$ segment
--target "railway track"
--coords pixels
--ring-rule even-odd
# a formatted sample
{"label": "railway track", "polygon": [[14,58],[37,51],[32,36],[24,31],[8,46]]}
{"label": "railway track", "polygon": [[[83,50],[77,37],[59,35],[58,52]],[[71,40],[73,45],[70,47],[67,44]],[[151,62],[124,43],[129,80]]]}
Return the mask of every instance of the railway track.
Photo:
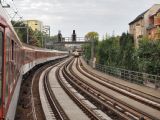
{"label": "railway track", "polygon": [[[67,62],[55,65],[46,69],[43,76],[43,81],[45,93],[49,104],[53,114],[54,114],[55,118],[55,119],[62,120],[67,120],[72,119],[74,120],[77,116],[76,116],[74,117],[73,115],[71,116],[65,111],[64,104],[62,108],[60,101],[58,101],[58,99],[52,90],[53,89],[53,85],[50,84],[53,84],[48,81],[50,81],[48,75],[49,77],[50,72],[56,67],[56,75],[58,82],[61,86],[63,89],[67,94],[77,105],[83,112],[87,117],[88,118],[84,117],[85,119],[86,120],[92,119],[93,120],[113,120],[105,114],[100,110],[99,110],[91,104],[88,100],[72,87],[72,84],[70,84],[67,82],[69,79],[71,80],[67,74],[66,74],[65,70],[66,66],[67,66],[73,62],[73,59],[71,59],[67,61]],[[78,116],[79,118],[78,118],[79,120],[83,119],[83,116]],[[59,85],[58,87],[56,83],[56,87],[59,88]],[[79,115],[79,114],[80,113],[76,114]]]}
{"label": "railway track", "polygon": [[[81,108],[90,119],[99,120],[101,120],[101,118],[97,116],[94,112],[85,105],[84,104],[81,100],[81,99],[76,96],[77,93],[78,95],[77,91],[75,95],[75,90],[74,92],[72,91],[71,91],[70,87],[66,86],[66,80],[63,80],[67,78],[67,79],[71,79],[68,77],[65,76],[67,76],[64,71],[64,67],[70,63],[70,60],[69,62],[60,67],[56,72],[56,75],[59,81],[59,82],[65,91],[76,104]],[[63,77],[64,74],[65,77]],[[62,73],[63,71],[63,75]],[[81,97],[82,99],[82,96]]]}
{"label": "railway track", "polygon": [[55,117],[57,118],[55,119],[62,120],[69,120],[68,116],[66,114],[63,109],[60,105],[52,91],[51,86],[49,82],[48,75],[50,71],[54,66],[49,68],[48,68],[45,73],[43,83],[44,81],[44,89],[49,103],[51,107],[52,111],[53,112]]}
{"label": "railway track", "polygon": [[[160,110],[160,98],[152,95],[145,92],[140,91],[136,89],[126,86],[128,85],[123,85],[110,80],[99,75],[94,73],[93,72],[88,70],[83,66],[81,61],[80,60],[79,58],[79,64],[77,65],[77,69],[86,76],[92,79],[98,79],[98,82],[103,82],[107,84],[105,86],[118,91],[117,89],[118,87],[119,91],[120,92],[124,94],[128,94],[131,97],[135,99],[145,103],[145,104],[150,105],[150,106],[159,110]],[[129,94],[127,93],[128,91],[129,93]]]}
{"label": "railway track", "polygon": [[50,62],[45,64],[46,65],[39,66],[39,67],[34,74],[34,71],[33,74],[30,90],[31,90],[31,111],[33,120],[43,120],[45,119],[44,112],[42,109],[41,102],[39,98],[40,98],[39,91],[38,86],[39,88],[39,81],[40,77],[44,70],[45,71],[48,67],[53,66],[56,64],[58,64],[58,62],[63,60],[64,59],[66,58],[61,58],[57,60],[55,60]]}
{"label": "railway track", "polygon": [[96,106],[97,109],[104,111],[105,114],[107,110],[109,114],[109,117],[112,117],[112,119],[119,120],[126,120],[130,118],[127,116],[125,116],[118,111],[119,110],[114,109],[107,104],[105,104],[105,102],[100,100],[97,96],[97,93],[96,92],[91,90],[88,86],[84,84],[78,76],[75,77],[74,75],[76,74],[72,72],[71,68],[73,64],[73,62],[71,63],[70,64],[65,66],[65,68],[63,70],[63,74],[67,81],[68,82],[78,91],[84,96],[87,98],[85,99],[87,99]]}
{"label": "railway track", "polygon": [[39,84],[39,80],[40,76],[43,72],[46,69],[50,66],[52,66],[61,60],[66,59],[64,58],[59,58],[58,60],[54,60],[47,63],[42,64],[37,66],[31,71],[29,73],[24,76],[20,92],[19,101],[17,106],[17,110],[15,118],[17,120],[36,120],[44,120],[45,118],[43,110],[41,104],[39,93],[39,88],[38,90]]}
{"label": "railway track", "polygon": [[98,83],[113,90],[122,94],[128,96],[133,99],[149,106],[155,109],[160,110],[160,100],[159,98],[145,93],[134,89],[132,88],[126,87],[128,86],[123,86],[119,84],[115,84],[114,82],[109,82],[107,78],[104,78],[93,73],[85,69],[84,70],[81,63],[78,63],[80,64],[76,64],[78,65],[76,66],[79,71],[84,75],[89,78],[92,79]]}
{"label": "railway track", "polygon": [[[53,92],[52,89],[51,83],[49,81],[49,74],[54,67],[57,67],[56,71],[56,75],[59,81],[59,82],[63,88],[66,93],[75,101],[75,100],[79,102],[77,98],[75,96],[70,90],[69,88],[71,87],[67,87],[66,84],[62,83],[62,76],[61,76],[63,74],[60,72],[62,67],[63,67],[64,63],[62,63],[64,62],[60,63],[46,69],[44,73],[43,79],[43,83],[46,97],[49,105],[50,105],[51,110],[54,115],[55,119],[62,120],[67,120],[71,119],[64,109],[60,104]],[[100,119],[96,119],[97,115],[96,117],[93,113],[93,115],[90,114],[89,110],[85,109],[85,106],[81,106],[81,110],[82,109],[86,111],[84,112],[88,114],[90,118],[97,120],[101,120]],[[70,60],[67,62],[66,63],[70,62]],[[61,73],[61,75],[60,74]]]}
{"label": "railway track", "polygon": [[[106,101],[104,102],[108,101],[109,105],[110,103],[112,107],[116,109],[123,114],[128,116],[129,117],[133,119],[159,119],[158,117],[154,116],[154,113],[153,116],[151,112],[151,114],[147,114],[146,112],[142,111],[139,109],[137,109],[137,107],[129,105],[129,104],[125,102],[110,95],[106,92],[101,89],[98,89],[102,87],[97,88],[93,86],[87,82],[83,80],[78,76],[77,77],[77,72],[76,74],[73,72],[77,71],[75,70],[76,69],[72,70],[73,74],[75,74],[75,78],[77,78],[81,80],[80,82],[79,80],[79,84],[83,84],[81,86],[82,86],[88,85],[87,88],[88,89],[90,89],[87,91],[91,91],[96,95],[94,96],[100,97],[98,98],[102,100],[100,101]],[[101,85],[98,86],[106,87],[106,86],[101,84]],[[93,79],[92,77],[92,81],[94,81]],[[98,82],[95,84],[99,84]],[[158,110],[155,112],[159,112]],[[83,82],[81,82],[82,80]],[[85,85],[84,85],[84,84],[85,82]],[[108,95],[108,99],[107,97]]]}
{"label": "railway track", "polygon": [[[160,113],[159,108],[158,98],[153,97],[146,94],[140,93],[140,91],[136,91],[136,90],[127,88],[123,89],[124,86],[120,86],[120,85],[109,82],[106,79],[91,72],[86,70],[78,58],[75,59],[71,59],[67,61],[60,63],[46,69],[44,73],[43,80],[44,88],[47,100],[50,105],[51,110],[55,117],[55,119],[62,120],[68,120],[72,118],[70,116],[63,107],[58,99],[54,94],[53,89],[48,76],[53,69],[54,67],[55,71],[55,74],[57,81],[59,84],[74,103],[76,103],[79,108],[87,115],[89,119],[98,120],[131,120],[129,119],[136,120],[159,120],[158,114],[157,113]],[[134,106],[130,103],[129,102],[133,102],[135,104],[143,106],[145,108],[149,108],[150,110],[154,110],[149,114],[148,114],[145,109],[144,111],[136,106]],[[113,95],[108,92],[112,91]],[[156,111],[156,113],[152,114],[155,110]],[[126,98],[128,102],[124,101]],[[116,97],[116,95],[118,96],[120,97]]]}

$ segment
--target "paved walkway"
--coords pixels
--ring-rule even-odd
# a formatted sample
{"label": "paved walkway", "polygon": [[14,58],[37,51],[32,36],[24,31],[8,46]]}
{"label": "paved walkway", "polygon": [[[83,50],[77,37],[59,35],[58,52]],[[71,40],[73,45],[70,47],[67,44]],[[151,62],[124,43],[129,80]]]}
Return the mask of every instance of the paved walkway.
{"label": "paved walkway", "polygon": [[[72,100],[68,95],[63,89],[60,85],[56,77],[55,78],[56,74],[55,76],[57,67],[58,68],[57,66],[53,68],[49,74],[49,79],[51,86],[53,92],[56,98],[63,109],[68,116],[70,120],[89,120],[88,116],[86,116],[86,115]],[[67,82],[65,83],[72,88]]]}

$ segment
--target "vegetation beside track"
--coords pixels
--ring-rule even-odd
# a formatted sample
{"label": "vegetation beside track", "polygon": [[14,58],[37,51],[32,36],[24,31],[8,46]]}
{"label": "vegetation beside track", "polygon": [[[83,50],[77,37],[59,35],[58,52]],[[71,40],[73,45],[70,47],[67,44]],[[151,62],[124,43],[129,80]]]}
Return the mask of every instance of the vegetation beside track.
{"label": "vegetation beside track", "polygon": [[[148,73],[158,75],[160,75],[160,40],[153,41],[146,38],[142,38],[139,43],[139,47],[135,47],[133,37],[128,33],[124,33],[120,36],[111,36],[111,37],[107,35],[101,40],[99,40],[98,35],[99,34],[94,34],[97,32],[91,32],[87,34],[86,35],[88,40],[94,40],[95,50],[95,55],[97,59],[97,63],[104,65],[131,70]],[[83,45],[84,51],[84,55],[86,59],[90,60],[91,58],[91,45],[89,44],[84,46]]]}

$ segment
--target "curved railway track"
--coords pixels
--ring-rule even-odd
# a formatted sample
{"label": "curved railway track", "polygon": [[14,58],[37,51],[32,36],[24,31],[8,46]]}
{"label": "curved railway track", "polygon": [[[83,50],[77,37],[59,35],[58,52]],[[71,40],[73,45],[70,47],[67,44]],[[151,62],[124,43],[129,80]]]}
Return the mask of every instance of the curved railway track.
{"label": "curved railway track", "polygon": [[68,65],[66,65],[63,71],[63,74],[67,81],[78,91],[84,96],[91,102],[96,105],[97,108],[105,112],[105,114],[107,110],[109,115],[112,119],[119,120],[125,120],[130,119],[129,117],[124,115],[117,110],[111,107],[107,104],[105,104],[105,102],[100,100],[99,97],[97,97],[98,94],[87,86],[86,84],[82,82],[80,77],[76,76],[74,72],[71,69],[71,68],[73,64],[73,62]]}
{"label": "curved railway track", "polygon": [[[131,105],[121,100],[116,98],[111,95],[107,94],[107,93],[104,88],[104,90],[101,88],[107,87],[104,83],[99,84],[99,82],[95,82],[97,83],[93,86],[93,83],[91,86],[91,83],[87,82],[84,80],[82,80],[77,74],[79,73],[75,73],[76,70],[75,69],[71,71],[75,76],[75,77],[79,79],[81,83],[81,84],[89,85],[87,86],[89,90],[90,91],[91,91],[98,96],[100,100],[101,98],[101,100],[106,102],[106,101],[110,102],[111,106],[112,106],[120,112],[129,117],[133,119],[152,119],[157,120],[160,118],[156,116],[154,116],[153,111],[149,111],[152,113],[147,112],[149,113],[143,112],[146,110],[142,111],[142,107],[140,110],[137,106],[135,107],[136,106],[131,106]],[[155,107],[154,105],[153,107],[151,103],[149,106],[154,108]],[[95,88],[96,84],[100,86],[102,86],[98,88],[96,86]],[[136,98],[134,101],[132,99],[133,103],[135,101],[137,102]],[[158,113],[160,111],[156,110],[154,110]],[[131,96],[127,96],[127,94],[125,94],[125,96],[129,97]],[[93,82],[94,80],[93,78],[89,78],[92,79]],[[142,103],[140,107],[143,106]],[[154,109],[158,109],[160,108],[156,108]],[[78,64],[76,63],[75,63],[76,65]],[[146,108],[145,105],[144,108]],[[85,85],[81,85],[83,86]],[[107,97],[108,95],[108,99]],[[142,102],[141,100],[140,102]],[[81,75],[82,77],[82,74]],[[82,81],[84,82],[81,82]]]}
{"label": "curved railway track", "polygon": [[155,109],[160,110],[160,99],[157,97],[147,94],[143,92],[141,92],[137,90],[130,88],[126,86],[124,87],[123,85],[122,88],[120,84],[116,84],[113,82],[108,82],[108,78],[106,81],[106,79],[95,74],[85,69],[82,70],[81,66],[83,65],[80,63],[78,64],[79,61],[78,61],[76,66],[79,71],[80,72],[87,77],[102,85],[115,91],[120,93],[133,99],[149,106]]}
{"label": "curved railway track", "polygon": [[[65,92],[90,119],[96,120],[100,120],[104,119],[109,120],[113,119],[114,120],[131,120],[129,119],[138,120],[159,120],[159,115],[156,113],[160,113],[160,111],[159,98],[146,94],[140,92],[140,91],[127,87],[121,85],[117,83],[112,82],[107,79],[97,75],[88,70],[84,68],[79,58],[75,58],[77,59],[71,59],[62,63],[53,66],[48,68],[45,72],[45,74],[43,78],[43,82],[46,95],[53,112],[57,120],[67,120],[71,119],[69,117],[63,108],[59,103],[59,102],[53,92],[50,85],[48,75],[52,69],[56,66],[57,68],[55,72],[56,77],[58,81],[58,82]],[[154,111],[150,111],[151,113],[147,112],[141,108],[138,107],[150,108],[148,109]],[[100,115],[97,111],[103,111],[100,113],[105,113],[106,117],[106,118]],[[94,107],[89,106],[89,105],[84,103],[84,101],[89,101]],[[138,106],[133,106],[135,103]],[[154,115],[152,113],[155,111]],[[114,94],[110,94],[110,92],[112,93]],[[133,102],[134,104],[130,104]],[[77,97],[80,96],[82,97]],[[125,101],[127,100],[128,102]]]}
{"label": "curved railway track", "polygon": [[95,114],[93,111],[86,106],[84,104],[71,90],[70,88],[66,86],[64,81],[63,78],[64,80],[63,74],[65,77],[65,79],[70,79],[71,80],[67,75],[64,70],[66,66],[70,63],[73,63],[69,61],[70,62],[68,62],[62,66],[60,67],[59,68],[56,72],[56,75],[59,81],[59,82],[65,91],[75,103],[79,106],[90,119],[97,120],[101,120],[101,118],[100,118],[96,115]]}
{"label": "curved railway track", "polygon": [[[123,85],[116,82],[112,81],[107,78],[105,78],[97,74],[96,74],[94,72],[87,70],[83,65],[82,63],[81,60],[79,60],[79,67],[77,67],[81,73],[83,73],[85,76],[89,77],[89,78],[94,79],[95,78],[99,79],[101,82],[104,82],[107,83],[106,86],[112,88],[112,89],[116,90],[116,88],[115,87],[117,87],[123,91],[118,91],[125,94],[125,91],[127,91],[133,94],[135,94],[133,96],[136,96],[136,98],[133,97],[130,94],[130,97],[134,98],[135,99],[139,100],[139,101],[145,102],[146,104],[150,105],[152,107],[157,109],[160,110],[160,98],[153,95],[152,95],[145,92],[142,92],[142,91],[127,86],[127,85]],[[115,86],[114,88],[111,87],[112,85]],[[107,84],[110,84],[107,86]],[[145,100],[142,100],[142,99],[145,99]],[[109,85],[111,85],[110,87]],[[84,72],[83,72],[84,71]],[[114,88],[115,88],[115,89]],[[127,94],[127,93],[126,94]],[[143,97],[143,98],[142,98]],[[149,102],[150,101],[150,102]]]}
{"label": "curved railway track", "polygon": [[48,75],[50,71],[54,66],[49,68],[48,68],[45,73],[43,83],[44,81],[43,85],[44,83],[44,88],[46,95],[46,96],[51,107],[52,111],[53,112],[55,117],[57,118],[55,119],[62,120],[69,120],[68,116],[66,114],[63,109],[60,105],[52,91],[51,86],[49,82]]}
{"label": "curved railway track", "polygon": [[56,66],[54,65],[59,63],[58,62],[63,60],[64,59],[66,58],[61,58],[57,60],[54,60],[38,67],[36,68],[39,68],[35,70],[37,71],[30,73],[33,74],[31,85],[30,89],[31,91],[31,111],[33,120],[44,120],[45,118],[44,111],[42,109],[41,102],[39,98],[40,98],[39,91],[39,81],[40,77],[43,72],[44,71],[48,68],[52,66]]}
{"label": "curved railway track", "polygon": [[45,92],[48,102],[49,103],[53,113],[54,113],[55,118],[59,120],[68,120],[70,119],[66,112],[64,111],[62,106],[60,104],[53,92],[50,84],[49,79],[48,77],[51,70],[53,69],[56,65],[58,69],[56,71],[56,76],[58,80],[58,81],[64,90],[68,95],[81,109],[88,117],[89,118],[95,120],[102,120],[101,117],[97,116],[94,112],[85,105],[84,104],[80,99],[80,98],[77,97],[73,91],[71,91],[70,87],[66,86],[69,84],[64,84],[67,82],[65,81],[64,80],[64,76],[63,78],[62,72],[64,68],[64,66],[68,65],[72,60],[72,59],[68,61],[65,64],[61,63],[63,64],[58,64],[48,68],[45,72],[43,79],[43,83]]}

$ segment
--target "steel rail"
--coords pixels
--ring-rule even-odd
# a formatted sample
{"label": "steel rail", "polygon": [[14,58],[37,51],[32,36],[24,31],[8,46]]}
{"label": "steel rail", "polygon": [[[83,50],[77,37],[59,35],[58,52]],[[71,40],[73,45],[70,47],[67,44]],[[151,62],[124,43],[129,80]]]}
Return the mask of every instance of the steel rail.
{"label": "steel rail", "polygon": [[[99,109],[101,105],[102,106],[104,106],[102,107],[110,110],[108,111],[112,111],[112,115],[113,113],[115,117],[116,116],[118,115],[118,118],[121,120],[129,120],[130,118],[126,115],[122,114],[122,113],[111,106],[105,103],[106,102],[101,100],[97,97],[98,93],[97,95],[95,91],[90,91],[91,89],[86,85],[82,82],[79,80],[82,78],[76,77],[72,75],[74,73],[70,72],[70,71],[72,64],[71,64],[67,66],[65,66],[64,72],[63,70],[63,74],[68,82],[77,90],[84,94],[86,97],[87,95],[87,99],[90,99],[88,100],[95,102],[93,103],[97,103]],[[114,114],[115,113],[117,114]]]}
{"label": "steel rail", "polygon": [[[95,113],[82,103],[81,100],[76,97],[74,93],[71,92],[71,91],[65,84],[60,76],[60,71],[64,73],[62,74],[65,74],[64,70],[64,66],[70,64],[68,63],[73,63],[71,61],[73,60],[69,61],[65,64],[57,69],[56,73],[56,77],[57,77],[59,83],[65,91],[76,104],[83,110],[90,119],[97,120],[101,120],[101,118],[100,118],[96,115],[95,114]],[[66,76],[65,77],[66,79]]]}
{"label": "steel rail", "polygon": [[37,69],[32,78],[31,89],[31,97],[32,111],[33,119],[36,120],[38,120],[36,112],[35,101],[34,103],[34,98],[33,89],[32,91],[34,83],[36,78],[42,71],[43,70],[47,69],[48,65],[49,64],[47,64],[43,66],[39,68],[38,67],[38,71]]}
{"label": "steel rail", "polygon": [[63,109],[60,105],[53,92],[52,91],[51,86],[49,82],[48,75],[51,69],[57,65],[59,64],[57,64],[48,69],[47,70],[45,73],[43,81],[45,93],[46,93],[46,96],[51,108],[52,108],[52,110],[56,118],[56,119],[61,120],[69,120],[69,118],[66,113],[65,113]]}
{"label": "steel rail", "polygon": [[[134,94],[133,91],[132,93],[130,88],[129,90],[123,88],[119,85],[120,86],[117,86],[109,82],[104,79],[103,80],[100,76],[93,74],[95,73],[92,73],[87,70],[82,71],[81,63],[79,63],[77,65],[77,69],[78,69],[80,73],[89,78],[102,85],[107,87],[108,88],[109,88],[124,95],[136,100],[137,101],[138,101],[151,107],[155,109],[160,110],[160,103],[157,102],[152,100],[152,99],[147,98],[143,96],[140,96],[143,94],[139,95],[141,94]],[[98,80],[96,79],[94,78],[98,78]],[[79,58],[78,61],[79,62]],[[129,94],[131,93],[133,94]]]}
{"label": "steel rail", "polygon": [[[131,93],[145,97],[145,98],[158,103],[159,105],[160,103],[160,98],[147,93],[141,91],[127,86],[125,85],[120,84],[116,82],[112,81],[97,74],[93,73],[93,72],[86,69],[83,65],[81,61],[80,60],[80,65],[83,70],[95,77],[101,80],[110,84],[112,84],[116,86],[131,92]],[[160,109],[160,107],[157,108]]]}
{"label": "steel rail", "polygon": [[[120,104],[117,102],[121,102],[119,103],[123,104],[129,108],[135,111],[135,113],[138,112],[136,113],[140,113],[140,115],[137,114],[137,115],[133,113],[133,115],[135,115],[139,118],[152,119],[158,119],[156,117],[149,115],[142,111],[141,111],[134,107],[129,105],[126,103],[124,103],[124,102],[117,99],[112,96],[109,95],[110,99],[111,98],[115,100],[117,105]],[[97,88],[95,88],[99,91],[99,95],[100,97],[102,93],[103,94],[107,96],[108,96],[108,94],[105,92]],[[90,84],[86,82],[85,82],[88,86]],[[75,74],[76,78],[78,78],[77,74],[76,76]],[[123,106],[123,109],[125,109],[127,112],[127,108],[126,110]],[[76,68],[77,66],[78,62],[77,64],[76,62]],[[103,84],[100,85],[105,86]],[[75,72],[73,71],[72,71],[73,73]],[[94,80],[93,77],[92,80]],[[94,86],[91,87],[94,88]],[[118,106],[121,107],[122,107],[122,106]],[[94,92],[96,92],[95,90]]]}
{"label": "steel rail", "polygon": [[[149,115],[144,112],[139,110],[132,106],[131,106],[124,102],[119,100],[112,96],[107,94],[107,93],[97,88],[96,88],[88,83],[84,81],[78,76],[74,74],[74,71],[70,71],[72,72],[73,72],[73,73],[76,79],[77,77],[78,79],[83,81],[84,82],[80,84],[84,84],[85,82],[85,86],[86,84],[89,88],[87,89],[91,89],[92,92],[96,93],[96,91],[98,91],[97,94],[98,96],[102,96],[103,93],[103,96],[107,96],[110,98],[111,98],[116,102],[114,104],[118,105],[121,109],[123,105],[123,110],[122,110],[124,113],[124,109],[126,111],[128,111],[128,112],[125,113],[129,114],[127,113],[129,112],[130,114],[132,113],[131,117],[133,114],[133,116],[137,115],[135,116],[139,118],[139,119],[143,118],[148,119],[158,119],[153,116]],[[134,112],[135,113],[131,112],[132,109]],[[105,97],[102,98],[104,99]],[[129,110],[130,110],[130,112],[129,111]]]}

